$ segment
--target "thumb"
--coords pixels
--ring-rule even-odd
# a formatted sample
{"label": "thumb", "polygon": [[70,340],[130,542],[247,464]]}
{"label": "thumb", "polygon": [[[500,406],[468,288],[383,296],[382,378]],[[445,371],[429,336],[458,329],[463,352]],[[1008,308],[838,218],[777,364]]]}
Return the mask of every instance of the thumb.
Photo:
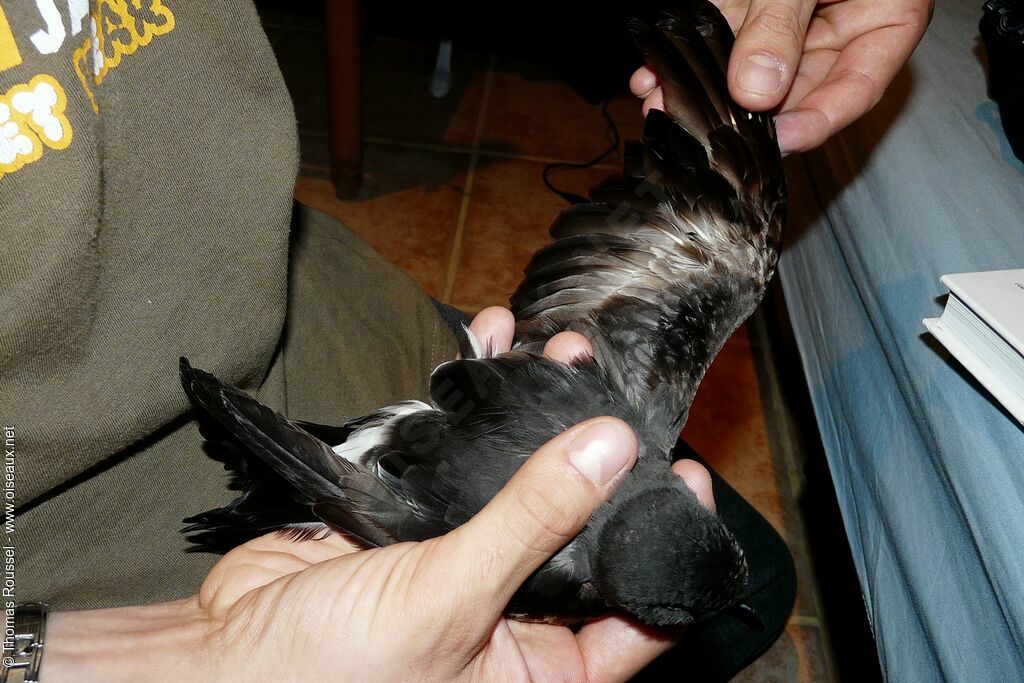
{"label": "thumb", "polygon": [[638,444],[632,429],[620,419],[602,417],[586,421],[557,436],[533,454],[501,491],[472,519],[441,539],[445,555],[451,559],[447,572],[454,585],[461,585],[478,607],[491,606],[500,613],[518,588],[539,566],[583,529],[592,512],[609,497],[621,474],[632,467],[636,460]]}
{"label": "thumb", "polygon": [[739,104],[753,111],[763,111],[778,105],[790,89],[802,56],[807,28],[816,4],[816,0],[751,0],[744,22],[737,35],[730,60],[728,80],[730,93]]}

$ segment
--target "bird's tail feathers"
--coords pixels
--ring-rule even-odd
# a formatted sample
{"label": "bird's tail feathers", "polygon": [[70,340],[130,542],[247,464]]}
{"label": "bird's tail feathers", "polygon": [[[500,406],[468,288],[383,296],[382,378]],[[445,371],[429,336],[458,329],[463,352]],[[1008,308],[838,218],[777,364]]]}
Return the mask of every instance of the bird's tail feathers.
{"label": "bird's tail feathers", "polygon": [[293,487],[302,502],[310,505],[319,498],[338,494],[336,482],[344,475],[354,473],[354,465],[337,457],[329,446],[283,416],[240,390],[225,384],[209,373],[191,367],[187,359],[181,358],[180,367],[183,388],[194,405],[201,408],[252,453],[272,468],[274,472]]}
{"label": "bird's tail feathers", "polygon": [[[223,551],[263,533],[283,529],[295,538],[308,538],[323,531],[323,522],[370,545],[378,545],[385,537],[382,530],[361,528],[369,523],[357,511],[346,526],[315,515],[315,506],[324,501],[348,500],[348,490],[357,490],[361,482],[376,481],[366,468],[338,457],[328,445],[295,423],[241,391],[222,382],[211,374],[192,367],[184,357],[180,363],[182,385],[191,402],[215,423],[202,426],[209,447],[234,475],[233,487],[243,489],[243,493],[229,505],[184,519],[185,531],[203,549]],[[377,491],[378,495],[387,495],[387,491]]]}
{"label": "bird's tail feathers", "polygon": [[307,506],[295,501],[289,493],[291,486],[275,473],[271,467],[258,458],[246,456],[247,449],[229,432],[207,415],[201,414],[198,421],[201,434],[205,439],[204,449],[211,458],[221,461],[232,477],[228,488],[239,492],[239,496],[227,505],[185,518],[182,531],[193,545],[190,550],[224,553],[241,544],[269,532],[283,530],[297,538],[311,536],[323,530],[323,526]]}

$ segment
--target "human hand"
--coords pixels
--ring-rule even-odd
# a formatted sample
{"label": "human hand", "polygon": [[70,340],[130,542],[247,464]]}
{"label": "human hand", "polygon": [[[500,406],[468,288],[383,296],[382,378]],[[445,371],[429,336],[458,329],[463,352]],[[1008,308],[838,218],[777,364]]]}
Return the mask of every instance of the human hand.
{"label": "human hand", "polygon": [[[341,537],[283,547],[278,537],[265,537],[229,553],[211,574],[200,593],[200,606],[218,626],[212,638],[220,664],[217,680],[268,679],[346,680],[369,677],[381,680],[493,680],[497,679],[624,680],[672,644],[671,637],[615,616],[585,626],[576,634],[563,626],[519,622],[501,617],[507,601],[528,576],[582,528],[594,508],[609,496],[618,474],[635,463],[637,444],[630,429],[613,418],[597,418],[567,431],[541,448],[494,499],[475,518],[444,537],[355,553]],[[576,469],[573,452],[601,458],[601,467]]]}
{"label": "human hand", "polygon": [[[920,41],[931,18],[934,0],[714,0],[737,35],[727,71],[730,94],[737,103],[753,112],[777,109],[776,125],[782,153],[806,151],[817,146],[872,108]],[[655,73],[645,65],[634,73],[629,84],[633,93],[644,99],[644,115],[651,108],[663,109],[663,96]]]}
{"label": "human hand", "polygon": [[[272,533],[233,549],[213,568],[196,597],[165,605],[53,614],[49,627],[45,665],[48,681],[183,680],[446,680],[538,679],[611,681],[625,680],[673,644],[672,634],[650,629],[617,614],[587,624],[576,633],[563,626],[507,620],[501,614],[514,591],[546,560],[582,529],[594,509],[609,497],[622,472],[632,467],[637,455],[637,440],[627,425],[613,418],[594,418],[568,430],[539,449],[480,514],[447,535],[419,543],[406,543],[360,551],[339,534],[299,543]],[[475,333],[506,351],[511,341],[511,313],[493,308],[473,322]],[[580,340],[569,336],[552,341],[554,357],[562,361],[576,356]],[[704,505],[712,506],[709,480],[696,490]]]}

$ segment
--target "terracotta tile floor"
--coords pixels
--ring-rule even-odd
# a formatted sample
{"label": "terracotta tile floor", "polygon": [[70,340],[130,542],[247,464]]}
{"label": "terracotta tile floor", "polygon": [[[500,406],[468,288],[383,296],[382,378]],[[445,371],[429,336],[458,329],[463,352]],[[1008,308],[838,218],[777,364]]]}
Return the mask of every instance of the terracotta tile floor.
{"label": "terracotta tile floor", "polygon": [[[546,240],[546,228],[565,203],[541,184],[541,168],[550,160],[580,161],[591,158],[607,145],[606,124],[599,111],[536,65],[502,60],[501,56],[455,55],[456,84],[446,98],[436,101],[426,92],[432,57],[425,48],[398,41],[375,40],[366,48],[366,179],[360,196],[354,201],[337,201],[326,178],[325,125],[321,32],[274,16],[266,22],[295,101],[303,143],[303,166],[295,191],[297,199],[337,217],[415,278],[430,295],[473,313],[490,304],[505,303],[531,253]],[[795,556],[799,579],[798,603],[783,636],[766,654],[737,678],[743,681],[838,681],[820,607],[817,582],[809,561],[804,521],[797,499],[803,484],[791,436],[792,424],[771,366],[766,317],[759,314],[730,340],[703,383],[684,434],[691,444],[784,535]],[[616,165],[614,157],[598,168],[556,173],[555,182],[562,188],[580,193]],[[625,140],[638,135],[640,128],[639,104],[624,97],[610,108]]]}

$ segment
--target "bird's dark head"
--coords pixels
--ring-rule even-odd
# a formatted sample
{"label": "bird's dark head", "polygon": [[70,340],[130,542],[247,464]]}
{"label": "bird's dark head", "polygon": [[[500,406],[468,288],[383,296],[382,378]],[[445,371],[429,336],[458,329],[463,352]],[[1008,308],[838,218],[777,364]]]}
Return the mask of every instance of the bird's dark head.
{"label": "bird's dark head", "polygon": [[745,588],[748,574],[746,560],[736,540],[717,516],[702,505],[693,493],[678,479],[653,488],[635,488],[623,499],[613,502],[612,511],[599,533],[594,573],[601,593],[610,604],[653,626],[669,626],[690,624],[739,602]]}

